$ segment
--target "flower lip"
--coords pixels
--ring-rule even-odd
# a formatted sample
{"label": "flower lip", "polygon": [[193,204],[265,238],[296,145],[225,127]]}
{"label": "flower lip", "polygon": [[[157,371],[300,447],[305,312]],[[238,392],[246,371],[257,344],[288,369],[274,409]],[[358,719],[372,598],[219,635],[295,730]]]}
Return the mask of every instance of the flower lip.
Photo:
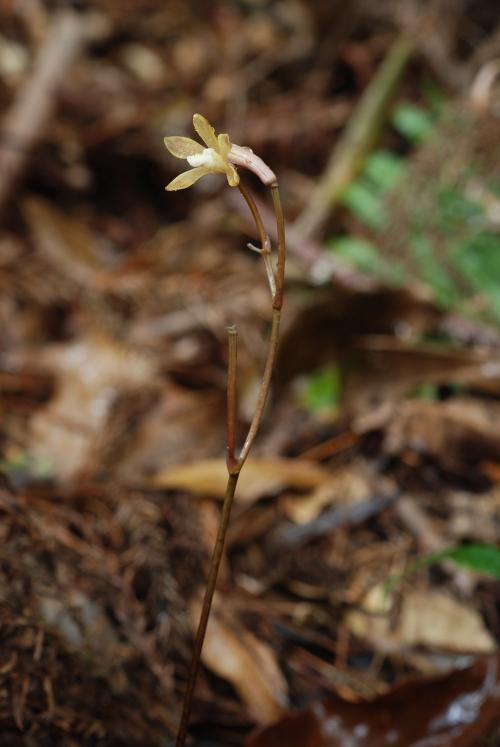
{"label": "flower lip", "polygon": [[201,166],[206,166],[210,168],[215,168],[220,166],[219,159],[217,158],[218,154],[216,152],[213,148],[205,148],[201,153],[197,153],[187,157],[186,161],[187,160],[190,166],[194,167]]}

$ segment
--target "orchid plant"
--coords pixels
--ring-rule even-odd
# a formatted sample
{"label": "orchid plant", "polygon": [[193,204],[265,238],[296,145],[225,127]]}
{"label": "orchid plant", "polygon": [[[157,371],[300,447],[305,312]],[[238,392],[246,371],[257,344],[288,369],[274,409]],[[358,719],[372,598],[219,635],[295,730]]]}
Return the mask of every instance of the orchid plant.
{"label": "orchid plant", "polygon": [[[191,169],[181,173],[168,184],[166,190],[171,191],[186,189],[208,174],[225,174],[229,187],[238,187],[249,208],[256,225],[260,240],[260,247],[247,245],[262,256],[271,294],[272,306],[272,321],[268,350],[255,411],[244,443],[237,454],[235,440],[237,373],[237,332],[234,326],[228,327],[227,431],[227,456],[228,480],[218,532],[210,566],[200,618],[195,638],[194,650],[183,705],[182,713],[175,747],[185,747],[195,685],[200,665],[201,654],[224,547],[235,492],[239,476],[254,441],[263,416],[267,400],[278,347],[280,321],[283,297],[286,251],[284,221],[277,179],[273,171],[249,148],[231,143],[228,134],[217,134],[207,119],[200,114],[193,114],[193,125],[203,144],[185,136],[169,136],[164,139],[166,147],[173,156],[187,161]],[[273,257],[271,242],[254,198],[241,180],[238,168],[247,169],[254,173],[266,187],[270,188],[276,220],[277,258]]]}

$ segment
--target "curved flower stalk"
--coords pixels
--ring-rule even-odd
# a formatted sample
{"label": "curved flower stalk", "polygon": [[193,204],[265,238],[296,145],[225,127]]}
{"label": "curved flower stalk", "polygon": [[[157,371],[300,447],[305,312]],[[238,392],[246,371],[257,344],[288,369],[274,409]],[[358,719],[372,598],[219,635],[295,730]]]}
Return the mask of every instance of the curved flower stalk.
{"label": "curved flower stalk", "polygon": [[[184,189],[190,186],[203,176],[210,173],[221,173],[226,176],[229,186],[238,187],[250,210],[259,234],[261,246],[247,245],[262,256],[271,294],[273,314],[268,351],[255,411],[244,444],[237,455],[235,448],[237,353],[237,332],[234,326],[228,328],[227,435],[227,457],[228,479],[217,537],[210,565],[204,599],[194,645],[194,650],[184,700],[176,747],[184,747],[186,741],[192,702],[210,610],[215,589],[234,497],[239,476],[257,434],[264,412],[278,348],[279,332],[283,294],[286,252],[284,222],[277,180],[273,171],[249,148],[232,144],[227,134],[216,135],[215,130],[202,115],[196,113],[193,117],[193,126],[206,147],[190,138],[179,136],[165,137],[165,145],[172,155],[187,160],[192,169],[182,173],[167,185],[166,190],[173,191]],[[250,170],[270,189],[275,213],[278,240],[277,261],[273,259],[271,243],[257,206],[251,194],[243,184],[234,165]]]}

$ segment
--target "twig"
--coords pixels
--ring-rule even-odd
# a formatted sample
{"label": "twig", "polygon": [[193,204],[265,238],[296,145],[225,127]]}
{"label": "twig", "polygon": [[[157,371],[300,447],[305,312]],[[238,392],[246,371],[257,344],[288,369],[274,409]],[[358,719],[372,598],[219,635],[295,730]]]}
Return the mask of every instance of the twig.
{"label": "twig", "polygon": [[332,207],[336,204],[342,193],[359,171],[367,154],[377,137],[387,110],[388,103],[413,51],[413,44],[404,36],[397,39],[373,80],[363,95],[355,112],[344,131],[331,156],[324,173],[311,195],[310,200],[295,222],[294,229],[302,237],[315,235],[320,230]]}
{"label": "twig", "polygon": [[35,61],[33,72],[19,93],[6,116],[2,125],[0,147],[0,216],[4,210],[26,165],[28,157],[34,145],[40,137],[54,107],[58,88],[68,74],[68,68],[83,47],[85,25],[81,16],[69,10],[63,10],[56,15]]}
{"label": "twig", "polygon": [[[228,479],[217,537],[213,553],[199,622],[195,638],[194,648],[183,705],[181,719],[175,747],[185,747],[195,685],[201,661],[201,654],[214,594],[238,478],[257,434],[264,412],[270,388],[270,383],[278,348],[280,320],[283,297],[286,253],[284,220],[278,186],[270,169],[247,149],[241,148],[247,160],[252,157],[255,168],[247,161],[241,164],[258,174],[265,185],[270,187],[276,219],[276,232],[278,243],[276,268],[271,257],[271,244],[255,201],[241,181],[238,186],[252,214],[260,237],[261,247],[256,249],[263,257],[271,293],[273,312],[268,352],[255,411],[244,443],[237,457],[235,453],[237,334],[235,326],[228,328],[227,436],[227,457]],[[269,184],[270,174],[274,178]]]}
{"label": "twig", "polygon": [[331,508],[312,521],[302,525],[289,524],[275,533],[270,540],[270,544],[275,551],[295,551],[311,540],[321,537],[343,526],[359,525],[389,507],[398,500],[399,494],[391,494],[387,495],[376,495],[368,500],[350,505]]}

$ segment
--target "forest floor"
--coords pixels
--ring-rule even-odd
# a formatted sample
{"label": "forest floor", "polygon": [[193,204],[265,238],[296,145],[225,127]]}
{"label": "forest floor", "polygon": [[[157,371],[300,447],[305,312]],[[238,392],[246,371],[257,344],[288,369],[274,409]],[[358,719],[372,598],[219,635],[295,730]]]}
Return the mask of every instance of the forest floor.
{"label": "forest floor", "polygon": [[[272,312],[260,259],[245,246],[256,237],[242,197],[212,175],[185,192],[165,193],[180,164],[163,148],[164,135],[192,135],[191,116],[199,111],[235,142],[260,153],[279,176],[287,220],[288,262],[283,331],[270,403],[251,458],[242,471],[196,692],[190,733],[197,745],[309,745],[313,747],[456,746],[498,744],[500,605],[500,164],[499,27],[493,2],[443,3],[356,2],[346,11],[341,2],[113,0],[70,6],[0,0],[0,328],[0,744],[16,746],[165,745],[175,736],[207,570],[225,486],[227,326],[235,323],[239,332],[238,433],[243,436],[254,406]],[[249,178],[273,240],[272,214],[261,186]]]}

